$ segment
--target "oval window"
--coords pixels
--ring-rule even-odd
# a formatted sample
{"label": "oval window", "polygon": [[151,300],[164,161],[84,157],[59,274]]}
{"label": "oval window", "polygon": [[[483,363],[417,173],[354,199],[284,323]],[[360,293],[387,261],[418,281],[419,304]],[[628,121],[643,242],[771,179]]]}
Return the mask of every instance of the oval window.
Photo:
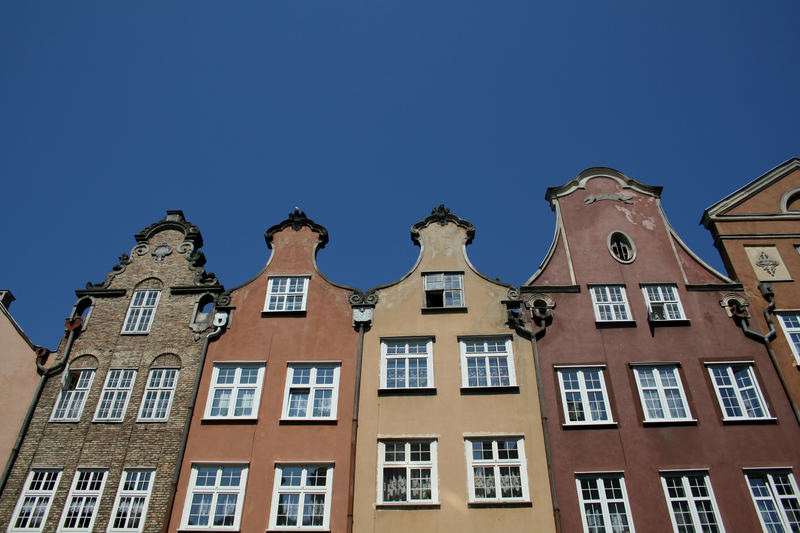
{"label": "oval window", "polygon": [[614,258],[621,263],[631,263],[635,258],[636,251],[632,241],[625,233],[617,231],[611,233],[608,238],[608,248]]}

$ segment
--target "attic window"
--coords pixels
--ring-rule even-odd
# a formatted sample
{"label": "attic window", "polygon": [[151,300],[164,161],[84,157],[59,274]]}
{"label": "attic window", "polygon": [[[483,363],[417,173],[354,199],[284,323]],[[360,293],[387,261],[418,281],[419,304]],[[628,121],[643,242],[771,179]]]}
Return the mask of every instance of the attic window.
{"label": "attic window", "polygon": [[621,263],[626,264],[632,263],[634,261],[636,254],[636,250],[631,239],[623,232],[616,231],[609,235],[607,244],[609,250],[614,258]]}
{"label": "attic window", "polygon": [[786,211],[791,212],[796,212],[800,211],[800,192],[796,192],[788,198],[786,206]]}

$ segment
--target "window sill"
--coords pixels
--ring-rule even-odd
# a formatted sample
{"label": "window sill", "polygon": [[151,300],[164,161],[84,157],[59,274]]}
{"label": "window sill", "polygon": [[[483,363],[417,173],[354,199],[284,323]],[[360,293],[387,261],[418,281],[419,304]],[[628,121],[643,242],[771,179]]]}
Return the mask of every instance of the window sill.
{"label": "window sill", "polygon": [[338,419],[317,418],[282,418],[279,422],[280,425],[338,425]]}
{"label": "window sill", "polygon": [[672,426],[695,426],[699,423],[697,419],[691,418],[692,419],[656,420],[643,420],[642,422],[645,427],[649,426],[654,427],[663,426],[667,427]]}
{"label": "window sill", "polygon": [[438,390],[434,387],[421,387],[417,388],[378,388],[378,396],[413,396],[436,395]]}
{"label": "window sill", "polygon": [[257,417],[231,417],[229,418],[202,418],[200,422],[205,425],[205,424],[212,425],[223,425],[227,424],[236,425],[246,425],[255,424],[259,421]]}
{"label": "window sill", "polygon": [[607,422],[599,422],[579,423],[575,422],[567,423],[562,423],[562,428],[566,430],[596,429],[613,429],[618,427],[617,421],[609,421]]}
{"label": "window sill", "polygon": [[498,508],[521,507],[532,507],[532,502],[528,500],[526,501],[514,500],[510,501],[498,500],[488,500],[486,501],[469,501],[467,505],[471,508]]}
{"label": "window sill", "polygon": [[47,422],[52,423],[61,424],[70,423],[74,424],[80,422],[80,419],[68,419],[70,420],[62,419],[51,419]]}
{"label": "window sill", "polygon": [[767,417],[763,418],[743,418],[729,419],[723,418],[722,420],[723,424],[737,425],[738,424],[776,424],[778,421],[778,419],[774,417]]}
{"label": "window sill", "polygon": [[662,319],[656,320],[652,319],[648,319],[649,324],[653,327],[673,327],[690,326],[692,322],[688,319]]}
{"label": "window sill", "polygon": [[187,528],[178,528],[176,531],[180,533],[189,532],[194,532],[201,531],[213,533],[214,532],[235,532],[242,531],[238,528],[227,528],[211,527],[191,528]]}
{"label": "window sill", "polygon": [[123,331],[119,334],[121,335],[128,336],[142,336],[147,335],[151,332],[150,331],[142,332],[127,332]]}
{"label": "window sill", "polygon": [[136,423],[147,424],[158,423],[162,424],[168,422],[168,419],[138,419],[137,418]]}
{"label": "window sill", "polygon": [[262,311],[261,314],[262,318],[273,317],[306,317],[306,311],[304,308],[303,310],[287,311]]}
{"label": "window sill", "polygon": [[462,306],[460,307],[422,307],[420,311],[424,314],[438,314],[467,313],[469,308]]}
{"label": "window sill", "polygon": [[280,528],[273,529],[271,528],[266,530],[267,533],[288,533],[300,531],[312,531],[324,533],[330,533],[331,530],[328,528],[306,527],[294,527],[296,528],[284,529],[278,529]]}
{"label": "window sill", "polygon": [[405,503],[396,502],[394,503],[376,503],[376,509],[391,510],[415,510],[438,509],[440,508],[440,502],[427,502]]}
{"label": "window sill", "polygon": [[462,395],[471,395],[494,394],[519,394],[520,391],[519,386],[495,386],[473,387],[461,387],[460,391]]}
{"label": "window sill", "polygon": [[94,419],[92,421],[93,424],[120,424],[124,422],[122,419],[118,420],[95,419]]}
{"label": "window sill", "polygon": [[603,321],[596,321],[596,327],[599,329],[622,328],[632,328],[637,326],[635,320],[625,320]]}

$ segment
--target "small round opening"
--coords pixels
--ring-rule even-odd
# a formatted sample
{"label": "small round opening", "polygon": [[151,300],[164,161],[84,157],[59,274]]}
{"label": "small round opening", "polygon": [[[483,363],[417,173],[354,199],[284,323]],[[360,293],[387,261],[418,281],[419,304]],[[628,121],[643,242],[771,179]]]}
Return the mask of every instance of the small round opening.
{"label": "small round opening", "polygon": [[625,233],[617,231],[611,233],[608,238],[608,248],[614,258],[621,263],[630,263],[635,259],[636,251],[632,241]]}

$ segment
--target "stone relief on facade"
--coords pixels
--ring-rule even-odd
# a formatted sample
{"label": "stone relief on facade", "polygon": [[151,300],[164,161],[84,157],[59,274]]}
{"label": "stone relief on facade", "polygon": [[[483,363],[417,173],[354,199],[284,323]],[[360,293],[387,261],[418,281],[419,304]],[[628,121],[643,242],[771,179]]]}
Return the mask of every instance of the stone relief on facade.
{"label": "stone relief on facade", "polygon": [[172,253],[172,248],[166,244],[162,244],[153,249],[151,254],[155,259],[157,261],[163,261],[164,258]]}
{"label": "stone relief on facade", "polygon": [[632,197],[633,199],[633,195],[629,195],[616,193],[601,193],[597,194],[592,194],[588,196],[584,199],[584,204],[589,205],[599,201],[607,200],[618,201],[622,202],[626,204],[633,204]]}
{"label": "stone relief on facade", "polygon": [[746,246],[745,250],[753,268],[759,281],[779,281],[792,279],[776,247],[772,246]]}

